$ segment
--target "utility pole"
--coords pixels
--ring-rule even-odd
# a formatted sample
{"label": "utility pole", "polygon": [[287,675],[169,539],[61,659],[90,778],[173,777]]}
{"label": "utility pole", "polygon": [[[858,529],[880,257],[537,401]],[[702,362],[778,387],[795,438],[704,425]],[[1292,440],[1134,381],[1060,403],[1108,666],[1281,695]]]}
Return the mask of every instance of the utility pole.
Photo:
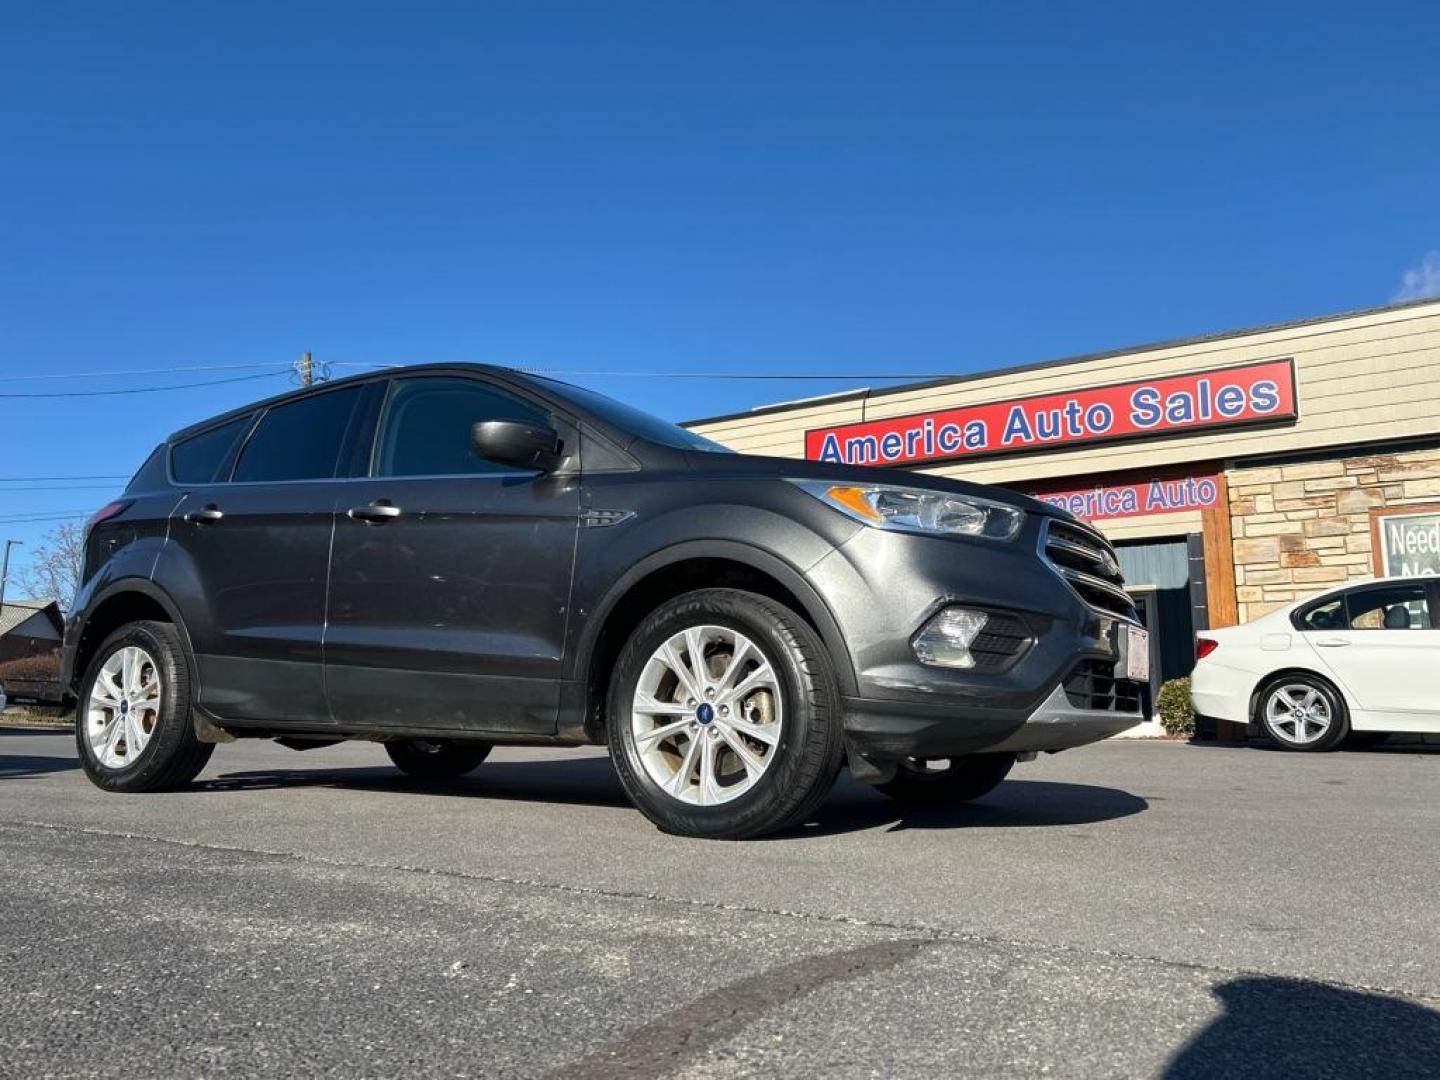
{"label": "utility pole", "polygon": [[301,387],[308,387],[313,384],[314,372],[312,355],[310,351],[304,351],[298,365]]}
{"label": "utility pole", "polygon": [[0,608],[3,608],[4,597],[8,578],[8,569],[10,558],[10,551],[13,546],[21,546],[23,542],[12,539],[6,539],[3,560],[0,564]]}

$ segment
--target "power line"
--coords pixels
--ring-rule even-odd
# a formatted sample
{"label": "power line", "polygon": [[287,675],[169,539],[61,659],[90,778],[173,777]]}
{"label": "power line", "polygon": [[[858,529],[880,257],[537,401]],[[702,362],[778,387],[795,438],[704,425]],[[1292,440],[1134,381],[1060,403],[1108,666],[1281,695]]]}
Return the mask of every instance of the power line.
{"label": "power line", "polygon": [[22,524],[49,521],[75,520],[89,517],[95,511],[91,510],[67,511],[59,511],[47,514],[12,516],[0,517],[0,524]]}
{"label": "power line", "polygon": [[0,496],[9,492],[42,491],[56,491],[60,492],[90,490],[116,490],[117,484],[63,484],[61,485],[30,485],[0,486]]}
{"label": "power line", "polygon": [[[532,373],[595,376],[701,379],[706,378],[745,380],[820,380],[858,379],[873,380],[918,380],[953,377],[957,372],[903,373],[824,372],[820,373],[761,373],[730,371],[654,371],[623,369],[596,370],[564,367],[541,367],[500,363],[494,365]],[[12,382],[80,378],[98,378],[140,375],[260,369],[276,369],[274,362],[173,366],[149,368],[0,376],[0,382]],[[1312,325],[1283,325],[1269,329],[1297,331],[1287,337],[1276,339],[1281,344],[1303,337],[1310,338],[1349,333],[1354,328],[1344,325],[1320,330]],[[1156,344],[1147,348],[1189,348],[1187,355],[1199,355],[1227,347],[1224,341],[1207,338]],[[347,360],[326,361],[316,358],[313,364],[323,372],[323,366],[375,369],[404,367],[404,363],[382,363]],[[1388,327],[1432,319],[1434,314],[1429,312],[1386,321]],[[1432,332],[1423,328],[1397,337],[1419,336]],[[299,372],[299,364],[288,364],[283,370]],[[186,386],[152,388],[155,390],[182,389]],[[150,388],[138,388],[135,392],[150,392]],[[1003,374],[1007,372],[982,372],[978,374]],[[5,398],[27,395],[0,395]],[[1097,357],[1076,357],[1071,359],[1089,359]]]}
{"label": "power line", "polygon": [[47,399],[70,398],[83,398],[161,392],[220,385],[273,377],[289,373],[292,367],[288,365],[282,368],[260,373],[221,379],[153,387],[142,387],[87,391],[47,392],[39,393],[0,393],[0,398]]}
{"label": "power line", "polygon": [[101,370],[85,372],[65,372],[23,375],[3,375],[3,381],[8,382],[33,381],[81,378],[125,377],[139,375],[188,373],[217,371],[271,369],[277,367],[274,362],[262,363],[177,366],[154,368],[110,370]]}
{"label": "power line", "polygon": [[22,476],[0,477],[0,483],[53,481],[130,479],[130,474],[78,474],[70,476]]}

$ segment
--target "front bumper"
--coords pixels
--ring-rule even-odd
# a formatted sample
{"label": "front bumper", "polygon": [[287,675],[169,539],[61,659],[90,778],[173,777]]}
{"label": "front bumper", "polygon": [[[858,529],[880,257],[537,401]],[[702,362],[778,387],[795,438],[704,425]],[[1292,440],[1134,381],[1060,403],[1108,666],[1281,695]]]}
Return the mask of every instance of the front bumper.
{"label": "front bumper", "polygon": [[[861,780],[869,770],[880,780],[904,757],[952,757],[976,753],[1062,750],[1101,740],[1141,722],[1139,684],[1114,682],[1122,660],[1117,638],[1126,621],[1089,606],[1036,552],[1038,522],[1014,544],[963,543],[941,538],[893,535],[866,529],[808,572],[831,604],[851,653],[856,687],[844,700],[844,724],[853,773]],[[987,668],[956,669],[920,664],[910,645],[915,631],[940,608],[953,604],[999,614],[1026,626],[1028,643],[1011,662]],[[1089,672],[1100,672],[1115,691],[1107,701],[1084,692]]]}
{"label": "front bumper", "polygon": [[979,753],[1021,753],[1070,749],[1106,739],[1143,721],[1139,708],[1095,709],[1073,703],[1063,684],[1057,684],[1038,706],[1027,712],[994,708],[978,710],[933,704],[922,706],[858,699],[846,699],[844,728],[851,769],[857,779],[877,782],[888,778],[897,762],[906,757],[947,758]]}

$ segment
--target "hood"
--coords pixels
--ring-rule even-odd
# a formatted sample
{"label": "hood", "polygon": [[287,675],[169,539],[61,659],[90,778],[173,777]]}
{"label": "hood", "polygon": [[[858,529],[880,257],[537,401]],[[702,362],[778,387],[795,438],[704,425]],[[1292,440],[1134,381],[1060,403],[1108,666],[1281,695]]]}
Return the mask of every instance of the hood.
{"label": "hood", "polygon": [[887,484],[972,496],[1015,507],[1032,514],[1072,521],[1078,520],[1067,511],[1009,488],[900,469],[834,464],[798,459],[745,454],[691,453],[686,455],[693,470],[717,476],[737,476],[828,481],[845,484]]}

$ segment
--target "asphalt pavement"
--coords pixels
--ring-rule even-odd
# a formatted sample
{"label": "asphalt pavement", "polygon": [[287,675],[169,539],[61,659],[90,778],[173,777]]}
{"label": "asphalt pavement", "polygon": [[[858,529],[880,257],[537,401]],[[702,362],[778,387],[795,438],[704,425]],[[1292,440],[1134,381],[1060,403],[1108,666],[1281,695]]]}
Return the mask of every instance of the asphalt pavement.
{"label": "asphalt pavement", "polygon": [[604,757],[593,751],[502,750],[464,781],[425,784],[400,777],[376,745],[353,744],[299,753],[256,741],[222,746],[199,781],[184,792],[151,796],[106,795],[84,781],[69,732],[4,728],[0,743],[0,1077],[230,1075],[651,1077],[825,1076],[1432,1077],[1440,1073],[1440,753],[1396,748],[1313,756],[1165,743],[1112,742],[1020,766],[998,791],[970,807],[906,813],[871,790],[844,781],[813,821],[779,838],[734,844],[663,836],[627,805]]}

